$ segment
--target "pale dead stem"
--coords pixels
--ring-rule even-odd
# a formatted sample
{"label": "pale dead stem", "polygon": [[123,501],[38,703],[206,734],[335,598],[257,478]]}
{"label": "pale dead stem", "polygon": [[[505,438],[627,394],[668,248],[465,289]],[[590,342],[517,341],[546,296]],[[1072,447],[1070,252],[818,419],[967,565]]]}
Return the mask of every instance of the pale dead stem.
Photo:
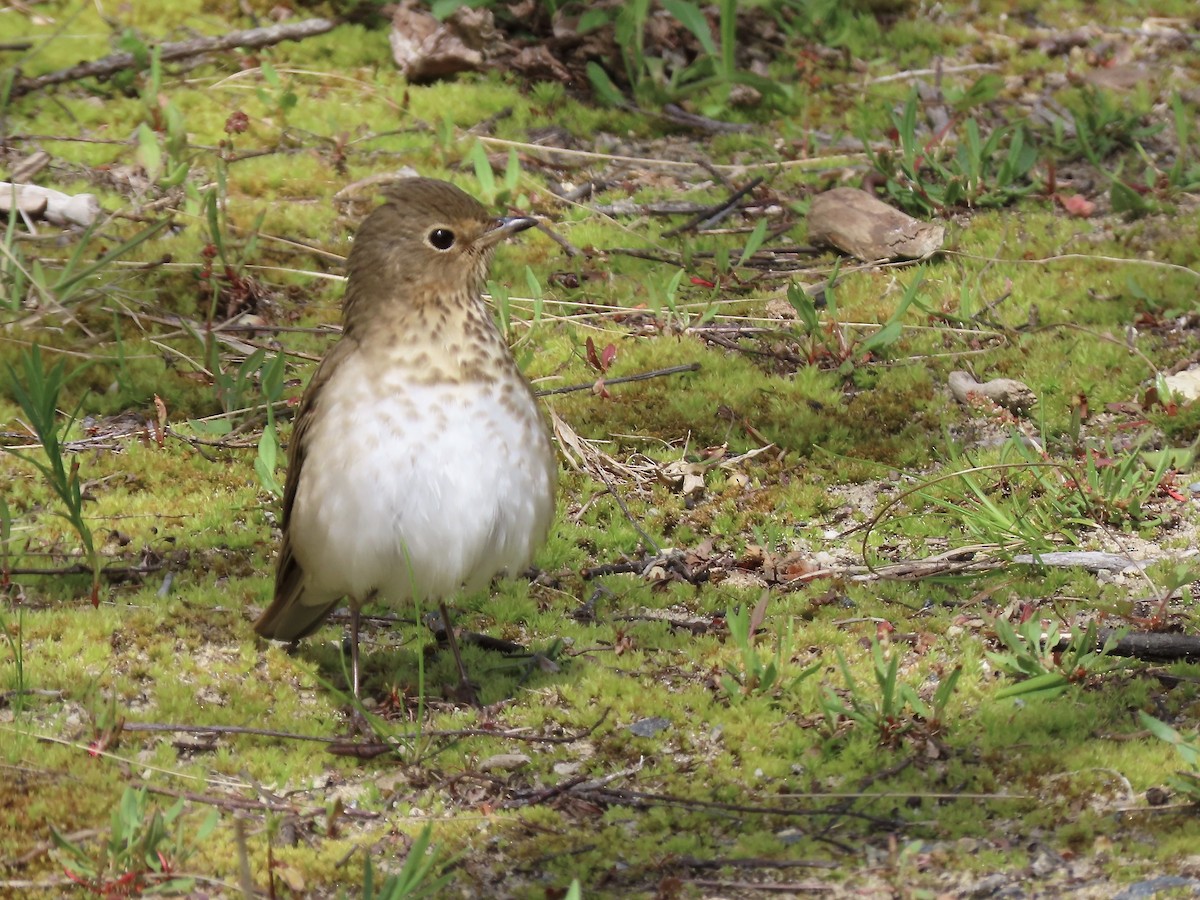
{"label": "pale dead stem", "polygon": [[[607,719],[610,711],[606,707],[591,725],[567,734],[543,735],[529,733],[528,729],[501,730],[481,728],[421,730],[410,735],[391,736],[387,741],[355,743],[332,737],[239,726],[212,726],[122,722],[119,729],[124,732],[238,735],[327,744],[330,753],[346,756],[387,752],[397,747],[399,742],[433,737],[457,740],[468,736],[547,745],[568,745],[590,737]],[[84,744],[51,735],[34,733],[0,723],[0,731],[74,749],[91,757],[110,761],[125,769],[145,774],[153,772],[174,779],[200,783],[207,789],[245,793],[251,791],[261,796],[268,794],[261,785],[249,780],[236,780],[215,772],[198,775],[145,763],[92,744]],[[226,808],[269,811],[296,811],[296,803],[231,796],[215,797],[168,789],[141,781],[142,786],[151,792]],[[382,814],[363,810],[353,810],[354,818],[379,819]],[[322,805],[311,810],[311,814],[326,814],[326,807]]]}
{"label": "pale dead stem", "polygon": [[1058,254],[1039,258],[1002,258],[971,254],[959,251],[943,249],[942,253],[967,259],[991,263],[1000,262],[1008,264],[1026,264],[1041,265],[1070,260],[1081,260],[1110,263],[1117,265],[1131,265],[1165,269],[1189,275],[1200,280],[1200,272],[1186,266],[1155,260],[1124,257],[1116,257],[1077,253]]}
{"label": "pale dead stem", "polygon": [[122,755],[100,747],[47,734],[31,732],[11,725],[0,723],[0,731],[27,738],[72,749],[95,759],[102,759],[114,764],[125,771],[146,773],[152,772],[176,779],[204,784],[205,786],[231,790],[246,790],[253,787],[249,782],[235,780],[212,770],[204,775],[192,774],[155,765],[142,759]]}
{"label": "pale dead stem", "polygon": [[[163,62],[185,59],[211,52],[218,52],[238,48],[260,48],[285,41],[298,40],[328,32],[335,27],[335,21],[323,19],[309,19],[298,22],[290,22],[179,42],[164,42],[156,46]],[[19,78],[12,84],[11,97],[16,98],[45,87],[92,77],[110,76],[123,70],[141,68],[134,53],[122,51],[32,78]]]}
{"label": "pale dead stem", "polygon": [[[361,103],[365,100],[364,94],[381,101],[395,111],[402,111],[402,107],[387,96],[374,85],[361,79],[331,71],[320,71],[291,67],[275,67],[276,74],[309,77],[324,89],[339,87],[352,91],[355,103]],[[257,78],[261,75],[262,66],[245,69],[223,77],[210,77],[184,80],[184,84],[195,85],[211,82],[208,90],[227,89],[236,89],[248,91],[258,91],[259,85],[244,85],[239,83],[250,78]],[[370,134],[355,140],[360,141],[369,140],[380,135]],[[332,84],[339,81],[347,83],[343,85]]]}
{"label": "pale dead stem", "polygon": [[553,429],[564,458],[575,471],[585,473],[605,485],[605,490],[596,492],[582,504],[573,519],[576,525],[593,503],[606,493],[611,494],[626,518],[648,547],[658,552],[658,545],[642,528],[640,524],[630,511],[609,476],[610,472],[627,484],[632,484],[642,491],[656,477],[657,465],[632,466],[620,461],[598,449],[599,441],[591,441],[580,438],[577,433],[550,408],[549,413]]}
{"label": "pale dead stem", "polygon": [[868,161],[866,153],[849,153],[832,156],[770,162],[753,165],[706,165],[696,162],[667,160],[649,157],[637,157],[571,149],[477,135],[476,140],[485,145],[506,148],[514,148],[531,156],[554,156],[622,164],[653,170],[682,170],[708,174],[713,170],[734,176],[754,171],[781,169],[799,169],[809,171],[839,170],[849,164]]}
{"label": "pale dead stem", "polygon": [[[692,363],[661,369],[648,371],[625,376],[601,379],[605,387],[648,380],[683,373],[699,371],[701,367],[700,363]],[[535,390],[535,394],[540,397],[585,391],[595,390],[597,383],[596,379],[589,382],[552,388]],[[536,383],[546,379],[537,379]]]}
{"label": "pale dead stem", "polygon": [[654,482],[656,478],[657,464],[650,463],[634,466],[623,463],[598,448],[602,441],[582,439],[552,408],[549,413],[553,429],[568,465],[577,472],[587,474],[600,481],[605,481],[608,473],[640,488]]}
{"label": "pale dead stem", "polygon": [[881,85],[898,81],[905,81],[932,76],[937,76],[976,71],[1001,71],[1002,67],[998,64],[990,64],[978,63],[909,70],[863,80],[852,85],[839,86],[854,92],[859,92],[863,86]]}
{"label": "pale dead stem", "polygon": [[[1019,542],[1008,545],[975,545],[951,549],[927,559],[878,567],[870,563],[868,542],[871,534],[892,508],[907,498],[942,482],[973,474],[992,471],[1023,471],[1033,467],[1053,469],[1064,482],[1073,476],[1073,471],[1069,465],[1048,459],[1042,462],[1000,463],[970,467],[940,474],[904,490],[889,498],[868,521],[846,533],[862,530],[861,552],[866,572],[875,577],[926,577],[933,574],[945,574],[951,572],[988,571],[1012,565],[1012,561],[1005,553],[1023,545]],[[1114,530],[1100,523],[1096,523],[1096,531],[1122,553],[1128,555],[1130,551]],[[1155,596],[1161,596],[1162,591],[1148,575],[1144,566],[1134,566],[1135,573],[1141,577]],[[965,554],[971,558],[964,562],[955,562]],[[978,554],[991,551],[992,556],[980,558]],[[1026,435],[1040,448],[1035,437]]]}

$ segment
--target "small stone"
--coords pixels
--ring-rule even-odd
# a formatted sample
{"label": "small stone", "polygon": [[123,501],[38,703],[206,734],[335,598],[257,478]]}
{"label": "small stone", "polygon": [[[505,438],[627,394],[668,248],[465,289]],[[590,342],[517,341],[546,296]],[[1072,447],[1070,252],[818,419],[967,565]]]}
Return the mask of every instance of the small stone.
{"label": "small stone", "polygon": [[512,771],[523,767],[531,762],[531,757],[521,753],[504,753],[491,756],[481,761],[478,765],[479,771],[490,771],[494,770],[505,771]]}
{"label": "small stone", "polygon": [[628,725],[626,730],[638,737],[652,737],[665,730],[670,727],[670,721],[662,717],[650,717]]}
{"label": "small stone", "polygon": [[1165,805],[1170,801],[1170,793],[1166,790],[1160,787],[1155,786],[1148,789],[1145,794],[1148,805],[1156,807]]}

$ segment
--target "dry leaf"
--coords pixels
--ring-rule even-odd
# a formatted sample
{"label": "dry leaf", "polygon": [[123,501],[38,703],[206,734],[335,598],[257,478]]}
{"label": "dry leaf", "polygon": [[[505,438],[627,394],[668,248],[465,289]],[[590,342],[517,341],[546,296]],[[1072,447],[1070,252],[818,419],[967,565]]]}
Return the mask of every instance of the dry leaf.
{"label": "dry leaf", "polygon": [[395,8],[389,37],[394,60],[404,76],[411,81],[426,81],[446,77],[460,72],[483,69],[488,51],[500,46],[501,42],[490,10],[461,7],[445,20],[440,21],[413,0],[405,0]]}
{"label": "dry leaf", "polygon": [[661,474],[663,480],[686,498],[691,497],[698,498],[704,494],[704,483],[705,465],[678,460],[662,467]]}
{"label": "dry leaf", "polygon": [[1062,195],[1056,194],[1055,198],[1067,213],[1076,217],[1087,218],[1093,215],[1096,209],[1096,204],[1079,195]]}

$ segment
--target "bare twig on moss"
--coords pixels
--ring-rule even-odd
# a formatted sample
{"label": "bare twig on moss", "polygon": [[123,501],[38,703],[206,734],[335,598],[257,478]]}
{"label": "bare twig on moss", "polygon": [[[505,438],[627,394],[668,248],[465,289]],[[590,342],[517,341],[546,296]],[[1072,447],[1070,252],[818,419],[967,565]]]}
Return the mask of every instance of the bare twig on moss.
{"label": "bare twig on moss", "polygon": [[569,258],[572,258],[584,255],[584,252],[574,245],[568,240],[543,222],[539,221],[536,226],[539,231],[551,239],[561,247]]}
{"label": "bare twig on moss", "polygon": [[[360,756],[364,753],[375,755],[395,749],[394,743],[388,742],[351,743],[339,738],[244,726],[198,725],[185,725],[165,723],[136,723],[124,722],[122,728],[124,732],[141,732],[190,734],[243,735],[276,738],[284,740],[330,744],[329,751],[337,755]],[[429,730],[421,732],[422,737],[462,738],[467,737],[492,737],[509,740],[546,744],[568,744],[590,736],[606,720],[609,710],[605,709],[593,724],[581,731],[561,736],[536,735],[514,730],[471,729]],[[403,740],[406,736],[398,736],[395,740]]]}
{"label": "bare twig on moss", "polygon": [[[157,45],[162,61],[172,61],[210,52],[217,52],[237,48],[259,48],[290,40],[299,40],[328,32],[337,24],[331,20],[318,18],[294,23],[288,23],[179,42],[167,42]],[[136,56],[129,52],[117,52],[99,59],[31,78],[18,77],[12,87],[11,93],[12,99],[47,87],[91,77],[106,78],[120,71],[141,67]]]}
{"label": "bare twig on moss", "polygon": [[[162,786],[143,781],[138,786],[153,794],[188,801],[231,811],[264,811],[291,813],[306,817],[328,815],[324,807],[311,809],[306,812],[297,812],[297,803],[281,800],[249,799],[233,796],[217,796],[188,791],[173,790]],[[350,806],[338,812],[351,820],[372,821],[382,818],[382,814]]]}
{"label": "bare twig on moss", "polygon": [[610,204],[591,207],[595,212],[607,216],[663,216],[706,213],[712,209],[711,204],[702,204],[690,201],[662,201],[642,203],[631,199],[623,199]]}
{"label": "bare twig on moss", "polygon": [[680,226],[663,232],[662,237],[667,238],[701,227],[710,227],[725,218],[736,209],[743,198],[764,182],[764,178],[760,176],[754,178],[741,188],[734,192],[723,202],[702,211],[687,222]]}
{"label": "bare twig on moss", "polygon": [[562,186],[549,185],[551,193],[566,203],[576,203],[591,197],[607,188],[607,182],[600,180],[590,180],[569,190]]}
{"label": "bare twig on moss", "polygon": [[[1192,660],[1200,659],[1200,637],[1174,633],[1137,632],[1128,634],[1118,638],[1115,647],[1110,651],[1110,655],[1134,658],[1152,662],[1167,662],[1187,659]],[[1102,647],[1114,633],[1111,629],[1100,630],[1097,636],[1098,646]],[[1059,647],[1065,647],[1069,641],[1060,641]]]}
{"label": "bare twig on moss", "polygon": [[[609,386],[646,380],[687,372],[698,371],[702,366],[698,363],[692,363],[615,378],[605,378],[604,385]],[[586,383],[535,391],[537,397],[562,394],[594,389],[595,382]]]}
{"label": "bare twig on moss", "polygon": [[712,133],[745,133],[750,131],[755,127],[746,123],[735,123],[718,120],[709,117],[688,112],[676,104],[668,103],[663,106],[663,118],[673,123],[705,132]]}
{"label": "bare twig on moss", "polygon": [[[92,573],[92,567],[81,564],[73,564],[68,566],[44,568],[28,567],[13,567],[5,570],[5,574],[9,576],[66,576]],[[151,574],[159,571],[167,565],[167,561],[161,560],[134,566],[110,565],[101,568],[99,574],[109,579],[121,579]]]}
{"label": "bare twig on moss", "polygon": [[455,739],[467,737],[485,737],[539,744],[570,744],[591,736],[607,718],[611,708],[605,708],[594,723],[581,731],[559,736],[529,734],[521,731],[501,731],[489,729],[427,730],[407,736],[396,736],[390,741],[353,742],[333,741],[327,750],[330,754],[361,759],[369,759],[396,750],[398,741],[421,738],[440,737]]}

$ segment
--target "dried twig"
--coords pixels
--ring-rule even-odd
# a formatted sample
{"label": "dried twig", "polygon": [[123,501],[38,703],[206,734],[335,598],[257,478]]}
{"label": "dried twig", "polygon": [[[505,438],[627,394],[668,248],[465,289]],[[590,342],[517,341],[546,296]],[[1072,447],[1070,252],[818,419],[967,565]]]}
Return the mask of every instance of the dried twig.
{"label": "dried twig", "polygon": [[[258,48],[290,40],[298,40],[324,33],[334,28],[336,23],[327,19],[316,18],[294,23],[288,23],[179,42],[166,42],[157,46],[163,62],[195,56],[204,53],[222,51],[237,48]],[[140,64],[134,54],[127,52],[117,52],[99,59],[31,78],[18,77],[12,86],[11,97],[15,98],[46,87],[93,77],[104,78],[127,69],[139,68]]]}
{"label": "dried twig", "polygon": [[609,216],[633,216],[656,215],[661,216],[706,213],[712,209],[712,205],[686,201],[662,201],[647,203],[642,203],[629,199],[624,199],[611,204],[595,206],[591,208],[599,214]]}
{"label": "dried twig", "polygon": [[[1115,656],[1129,657],[1154,662],[1168,662],[1184,659],[1193,660],[1200,659],[1200,637],[1173,633],[1137,632],[1119,637],[1111,653]],[[1111,629],[1103,629],[1097,636],[1097,647],[1103,647],[1106,641],[1114,635]],[[1059,647],[1065,647],[1069,640],[1060,642]]]}
{"label": "dried twig", "polygon": [[718,120],[688,112],[676,104],[668,103],[663,106],[663,116],[666,120],[683,126],[710,133],[743,133],[752,131],[754,126],[747,123],[735,123]]}
{"label": "dried twig", "polygon": [[[604,378],[604,385],[607,386],[640,381],[677,374],[685,372],[698,371],[702,366],[698,363],[691,363],[657,370],[653,370],[633,375],[614,378]],[[537,397],[562,394],[593,389],[595,382],[586,383],[535,391]]]}
{"label": "dried twig", "polygon": [[[92,574],[92,567],[81,564],[73,564],[68,566],[48,568],[22,567],[14,567],[4,570],[7,576],[57,576],[87,574]],[[133,566],[109,565],[102,568],[99,573],[109,579],[120,579],[156,573],[164,568],[168,563],[164,559]]]}
{"label": "dried twig", "polygon": [[765,180],[760,176],[754,178],[744,186],[732,194],[722,203],[704,210],[682,225],[664,232],[661,237],[668,238],[701,227],[710,227],[720,221],[731,213],[745,196],[749,194]]}
{"label": "dried twig", "polygon": [[582,731],[560,736],[551,736],[530,734],[519,731],[500,731],[488,729],[465,729],[438,731],[424,731],[405,736],[396,736],[390,741],[353,742],[341,741],[331,742],[328,752],[335,755],[366,759],[394,751],[399,741],[422,739],[433,737],[459,738],[466,737],[485,737],[542,744],[570,744],[588,737],[594,733],[606,719],[610,710],[606,708],[592,725]]}

